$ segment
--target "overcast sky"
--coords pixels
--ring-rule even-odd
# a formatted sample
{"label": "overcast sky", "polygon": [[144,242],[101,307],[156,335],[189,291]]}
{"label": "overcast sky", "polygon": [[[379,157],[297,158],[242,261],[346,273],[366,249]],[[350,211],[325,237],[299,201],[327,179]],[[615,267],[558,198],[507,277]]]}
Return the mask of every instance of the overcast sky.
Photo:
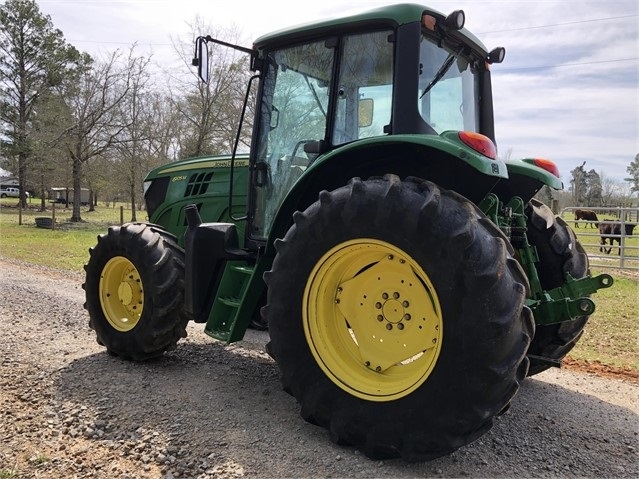
{"label": "overcast sky", "polygon": [[[492,67],[497,144],[501,155],[510,154],[510,158],[541,157],[552,159],[558,164],[564,183],[568,184],[571,169],[586,162],[585,167],[618,179],[626,177],[626,168],[639,152],[639,0],[562,1],[546,0],[504,0],[498,1],[460,0],[456,1],[431,1],[426,4],[444,13],[461,8],[466,12],[466,27],[478,36],[488,47],[503,46],[507,51],[505,62]],[[98,58],[116,49],[126,50],[136,42],[138,54],[153,52],[153,59],[164,67],[187,68],[177,62],[171,46],[171,39],[187,39],[197,16],[205,23],[222,28],[233,26],[239,29],[247,47],[258,36],[286,26],[359,11],[380,5],[403,2],[392,0],[322,0],[315,2],[279,0],[37,0],[42,12],[51,16],[54,25],[63,31],[66,41]]]}

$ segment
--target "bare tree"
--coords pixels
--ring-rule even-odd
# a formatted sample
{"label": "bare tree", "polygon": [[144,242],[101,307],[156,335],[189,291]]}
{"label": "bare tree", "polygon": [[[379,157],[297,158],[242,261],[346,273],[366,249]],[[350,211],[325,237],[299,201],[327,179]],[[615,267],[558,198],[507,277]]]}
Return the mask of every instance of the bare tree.
{"label": "bare tree", "polygon": [[154,118],[149,99],[150,91],[150,74],[148,70],[150,58],[133,57],[133,50],[129,57],[129,69],[130,77],[129,88],[126,96],[119,106],[120,113],[124,127],[120,133],[116,147],[123,172],[122,176],[126,178],[128,193],[131,204],[131,221],[137,221],[136,206],[138,199],[138,193],[142,185],[141,178],[144,173],[143,169],[147,162],[145,158],[148,150],[145,146],[150,140],[154,130]]}
{"label": "bare tree", "polygon": [[71,85],[66,95],[73,118],[73,124],[66,130],[69,140],[68,152],[72,160],[74,199],[71,221],[82,221],[80,209],[81,203],[82,166],[91,159],[105,153],[118,141],[122,133],[130,124],[130,120],[123,118],[119,110],[121,103],[126,100],[132,85],[135,59],[130,56],[124,64],[119,63],[123,55],[117,50],[105,61],[85,69],[78,82]]}
{"label": "bare tree", "polygon": [[599,174],[602,191],[601,190],[602,202],[602,206],[608,206],[612,204],[616,200],[623,196],[624,186],[622,182],[608,176],[604,171],[600,171]]}
{"label": "bare tree", "polygon": [[[231,48],[209,43],[210,80],[207,85],[201,82],[191,64],[193,53],[193,44],[191,40],[187,42],[174,42],[174,49],[190,73],[189,75],[170,76],[171,102],[181,116],[183,127],[179,141],[181,158],[187,157],[230,153],[234,145],[249,77],[249,59],[246,53],[241,53]],[[231,43],[240,43],[238,31],[232,29],[220,30],[204,24],[197,17],[191,28],[191,38],[204,34],[210,34]],[[240,149],[247,149],[250,143],[251,120],[252,116],[249,111],[240,136]]]}

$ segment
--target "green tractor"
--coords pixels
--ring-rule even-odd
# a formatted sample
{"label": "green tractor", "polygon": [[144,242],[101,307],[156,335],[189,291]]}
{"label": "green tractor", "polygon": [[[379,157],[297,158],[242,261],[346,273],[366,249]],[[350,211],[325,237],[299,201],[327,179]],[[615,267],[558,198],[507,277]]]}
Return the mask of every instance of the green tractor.
{"label": "green tractor", "polygon": [[489,50],[465,28],[463,10],[444,15],[423,5],[400,4],[284,30],[258,38],[250,49],[206,37],[196,38],[194,63],[203,82],[209,78],[208,42],[218,43],[250,54],[253,76],[246,91],[258,87],[250,154],[196,159],[166,165],[148,174],[144,186],[150,222],[111,227],[92,250],[86,269],[86,306],[99,343],[115,356],[143,361],[175,348],[189,321],[204,323],[207,335],[228,343],[240,340],[259,314],[268,328],[267,350],[280,368],[282,387],[300,403],[302,418],[327,429],[334,443],[355,446],[371,458],[400,457],[408,461],[429,460],[451,452],[483,435],[507,408],[524,378],[558,364],[577,342],[595,306],[589,295],[613,284],[610,275],[590,276],[587,256],[569,226],[533,197],[542,187],[563,188],[555,164],[538,158],[503,162],[496,155],[491,86],[490,65],[503,61],[504,48]]}

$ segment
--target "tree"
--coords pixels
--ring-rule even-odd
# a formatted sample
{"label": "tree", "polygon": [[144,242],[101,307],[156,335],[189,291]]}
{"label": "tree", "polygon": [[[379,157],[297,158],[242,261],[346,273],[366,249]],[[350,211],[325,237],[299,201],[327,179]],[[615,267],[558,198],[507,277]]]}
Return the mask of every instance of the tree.
{"label": "tree", "polygon": [[584,167],[586,163],[585,160],[582,165],[577,167],[571,171],[572,178],[570,182],[572,191],[574,205],[579,206],[583,206],[586,196],[587,188],[586,173]]}
{"label": "tree", "polygon": [[624,180],[630,183],[631,187],[631,193],[637,193],[639,196],[639,152],[627,168],[627,172],[630,176]]}
{"label": "tree", "polygon": [[121,132],[116,145],[127,183],[129,196],[131,204],[131,221],[137,221],[136,213],[137,193],[141,186],[141,180],[144,173],[141,167],[147,162],[141,161],[147,150],[144,144],[149,142],[154,129],[151,105],[148,97],[150,93],[149,89],[150,75],[147,70],[150,59],[146,58],[134,58],[131,51],[129,58],[129,69],[131,76],[127,95],[119,105],[120,112],[124,127]]}
{"label": "tree", "polygon": [[573,196],[573,205],[580,206],[586,205],[591,206],[600,206],[602,203],[602,186],[601,179],[598,173],[592,169],[587,172],[584,168],[586,162],[584,161],[581,166],[577,167],[571,171],[572,178],[570,182]]}
{"label": "tree", "polygon": [[46,209],[46,192],[49,187],[55,184],[59,186],[69,186],[70,173],[69,164],[64,141],[61,137],[62,129],[70,123],[69,111],[59,95],[48,92],[41,97],[37,111],[33,118],[32,147],[32,157],[33,161],[30,166],[31,183],[36,184],[41,200],[41,212]]}
{"label": "tree", "polygon": [[83,176],[83,166],[91,159],[104,154],[117,142],[122,132],[130,123],[120,115],[119,106],[126,99],[131,87],[133,66],[131,56],[124,65],[120,65],[121,53],[116,50],[107,61],[96,64],[85,64],[79,81],[70,83],[65,95],[74,122],[65,132],[69,139],[68,152],[72,161],[74,200],[71,221],[76,222],[82,221],[80,210],[81,200],[81,183]]}
{"label": "tree", "polygon": [[586,182],[587,186],[586,199],[586,204],[590,206],[601,206],[602,202],[602,186],[601,179],[598,173],[594,169],[590,169],[586,174]]}
{"label": "tree", "polygon": [[74,69],[80,55],[76,49],[65,42],[62,32],[54,28],[49,16],[42,15],[35,0],[9,0],[0,6],[0,119],[4,128],[3,132],[8,140],[9,153],[17,158],[17,168],[22,203],[26,207],[26,192],[29,164],[33,157],[34,140],[33,118],[37,110],[39,100]]}
{"label": "tree", "polygon": [[[182,128],[179,140],[180,158],[214,154],[227,154],[231,152],[235,142],[243,103],[250,74],[248,66],[249,58],[245,53],[239,53],[231,48],[211,43],[208,45],[210,68],[209,82],[205,84],[201,82],[191,64],[193,52],[192,42],[174,42],[174,49],[189,72],[188,78],[171,76],[171,100],[174,108],[179,112],[182,122]],[[239,43],[237,31],[229,30],[220,35],[209,26],[203,24],[197,17],[188,38],[193,38],[196,32],[211,31],[213,36],[220,36],[230,39],[230,43]],[[251,121],[252,115],[250,106],[242,126],[239,149],[248,149],[250,142]],[[248,105],[253,105],[253,101],[249,100]]]}

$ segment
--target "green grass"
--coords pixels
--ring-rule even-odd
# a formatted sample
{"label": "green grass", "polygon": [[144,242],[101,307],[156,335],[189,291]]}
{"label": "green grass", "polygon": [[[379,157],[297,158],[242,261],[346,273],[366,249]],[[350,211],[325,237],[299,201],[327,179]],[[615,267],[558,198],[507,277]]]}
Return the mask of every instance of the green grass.
{"label": "green grass", "polygon": [[[34,204],[23,212],[22,226],[18,226],[18,213],[15,199],[0,200],[0,255],[60,269],[80,271],[88,259],[88,249],[95,244],[97,235],[104,233],[109,225],[121,223],[119,207],[99,206],[96,212],[88,213],[86,208],[82,208],[83,223],[69,223],[70,210],[58,208],[56,214],[58,225],[56,230],[36,228],[34,218],[38,216],[51,216],[51,210],[39,212]],[[568,357],[578,361],[598,361],[607,366],[639,372],[639,272],[632,276],[611,268],[601,269],[595,267],[593,273],[598,274],[604,272],[612,275],[616,279],[613,287],[601,290],[592,296],[597,307],[586,328],[583,336]],[[584,236],[585,231],[577,230],[580,240],[589,239],[583,243],[593,242],[592,237]],[[130,210],[124,210],[124,221],[130,220]],[[145,219],[145,212],[140,212],[138,219]]]}
{"label": "green grass", "polygon": [[[582,337],[568,356],[572,359],[585,362],[593,362],[597,361],[605,365],[632,371],[639,373],[639,275],[632,277],[626,276],[614,270],[606,269],[605,272],[612,275],[615,281],[612,287],[600,290],[592,297],[596,304],[596,310],[590,318]],[[594,274],[600,274],[595,270]]]}
{"label": "green grass", "polygon": [[[56,225],[54,230],[36,227],[35,217],[53,217],[52,204],[47,204],[47,211],[39,211],[39,202],[33,201],[28,208],[22,210],[22,225],[19,225],[19,214],[15,199],[1,199],[0,204],[0,254],[12,258],[60,269],[80,271],[88,258],[88,249],[96,243],[97,235],[104,233],[110,225],[120,224],[120,208],[98,206],[95,212],[88,212],[88,207],[83,207],[81,211],[82,222],[70,223],[71,210],[57,205],[55,209]],[[131,210],[124,210],[124,221],[130,220]],[[140,212],[137,219],[146,218],[145,212]]]}
{"label": "green grass", "polygon": [[0,479],[11,479],[17,477],[17,476],[19,472],[17,468],[13,468],[7,469],[8,468],[3,468],[1,469],[0,470]]}

